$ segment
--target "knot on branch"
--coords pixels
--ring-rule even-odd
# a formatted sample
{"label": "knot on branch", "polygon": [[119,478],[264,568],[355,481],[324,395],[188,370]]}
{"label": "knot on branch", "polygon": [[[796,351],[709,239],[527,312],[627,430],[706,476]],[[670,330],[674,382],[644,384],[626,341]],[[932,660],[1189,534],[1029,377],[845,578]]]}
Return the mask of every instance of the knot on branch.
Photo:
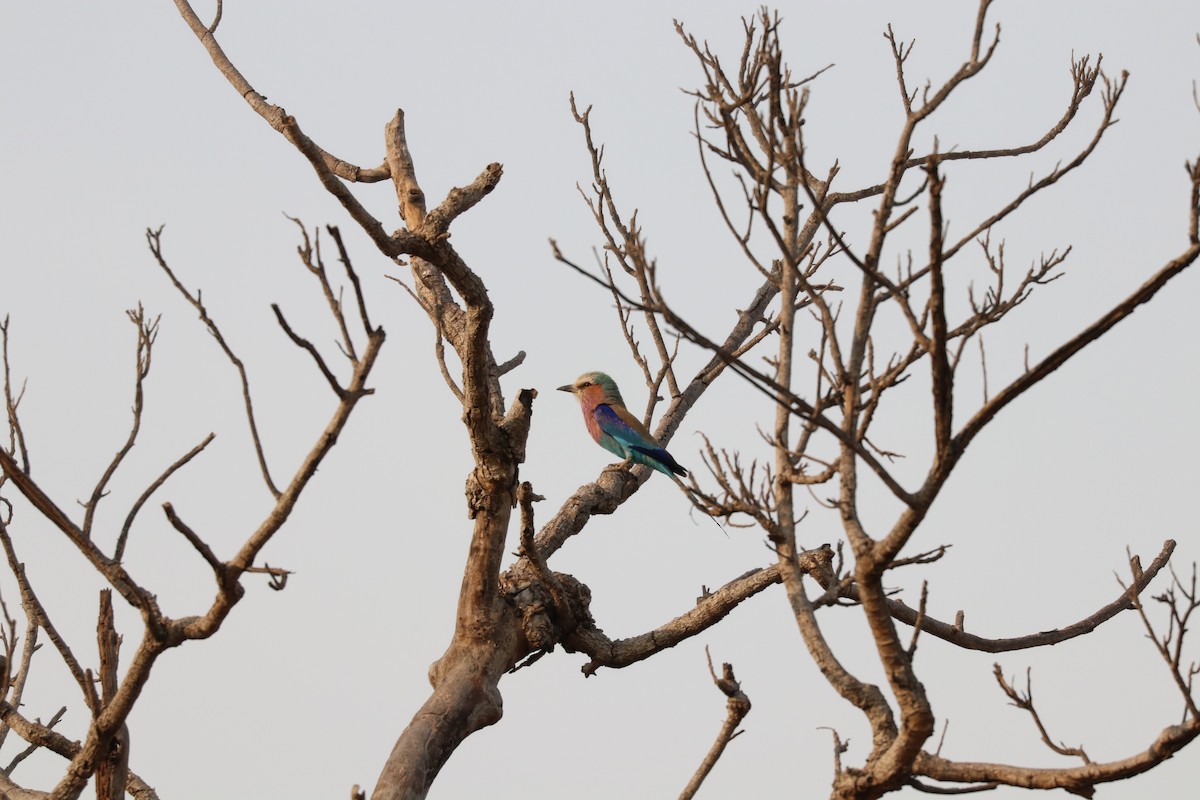
{"label": "knot on branch", "polygon": [[572,575],[557,572],[539,573],[538,568],[523,558],[500,577],[500,591],[520,618],[519,627],[528,644],[528,652],[550,650],[581,626],[589,626],[595,623],[590,612],[591,593],[589,588]]}
{"label": "knot on branch", "polygon": [[832,588],[836,588],[838,584],[837,572],[834,567],[835,552],[829,543],[824,543],[819,548],[803,551],[796,556],[796,560],[800,569],[814,578],[822,588],[828,591]]}
{"label": "knot on branch", "polygon": [[722,672],[719,677],[712,666],[711,660],[706,647],[706,656],[709,661],[709,669],[715,685],[727,698],[727,709],[729,716],[729,727],[728,740],[734,738],[737,725],[749,712],[751,708],[750,698],[742,691],[740,682],[735,677],[732,664],[728,662],[722,663]]}
{"label": "knot on branch", "polygon": [[[468,474],[464,490],[468,508],[468,518],[475,519],[481,514],[496,513],[502,507],[512,507],[515,499],[514,491],[516,482],[515,474],[510,477],[503,475],[494,475],[482,467],[477,467]],[[515,473],[515,468],[510,472]],[[499,470],[505,472],[510,470]]]}
{"label": "knot on branch", "polygon": [[474,519],[478,516],[479,512],[487,507],[488,498],[490,494],[485,488],[479,479],[477,472],[473,470],[467,476],[465,488],[465,495],[467,503],[469,519]]}

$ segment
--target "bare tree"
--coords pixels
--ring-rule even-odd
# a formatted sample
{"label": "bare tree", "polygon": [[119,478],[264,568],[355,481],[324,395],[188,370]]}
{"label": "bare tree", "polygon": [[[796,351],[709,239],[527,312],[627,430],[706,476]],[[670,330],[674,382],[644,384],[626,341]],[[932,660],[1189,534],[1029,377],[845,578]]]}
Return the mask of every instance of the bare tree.
{"label": "bare tree", "polygon": [[[636,636],[610,639],[592,614],[590,589],[549,562],[596,515],[615,514],[651,475],[642,465],[614,464],[567,499],[540,527],[535,522],[536,489],[521,477],[536,390],[505,398],[499,378],[522,365],[524,353],[497,358],[489,332],[495,312],[482,277],[450,244],[450,226],[497,187],[503,168],[493,163],[430,210],[418,180],[400,109],[386,125],[383,163],[365,169],[329,153],[302,131],[297,119],[259,93],[227,57],[216,37],[223,6],[206,25],[186,0],[175,0],[180,14],[234,90],[308,160],[320,181],[385,257],[411,267],[410,293],[431,321],[437,361],[450,394],[460,403],[474,465],[466,484],[466,505],[473,527],[450,645],[429,671],[432,692],[398,737],[371,796],[380,800],[424,797],[459,743],[502,717],[499,683],[511,671],[530,666],[558,647],[586,654],[585,675],[642,661],[717,625],[740,603],[780,582],[808,653],[832,688],[867,720],[872,750],[861,764],[842,764],[845,747],[835,731],[832,797],[861,800],[905,788],[958,793],[1008,785],[1092,795],[1096,786],[1150,770],[1191,742],[1200,730],[1184,636],[1198,601],[1195,581],[1178,578],[1158,598],[1167,609],[1167,629],[1156,628],[1142,595],[1175,550],[1170,540],[1148,566],[1130,556],[1130,576],[1111,602],[1073,625],[1008,639],[984,638],[926,613],[926,589],[915,610],[892,595],[884,583],[893,570],[938,561],[947,549],[912,552],[910,542],[970,444],[998,413],[1150,299],[1200,256],[1200,157],[1188,165],[1187,244],[1176,257],[1102,317],[990,392],[981,335],[1057,276],[1070,251],[1053,252],[1014,279],[991,229],[1086,161],[1112,123],[1126,83],[1086,57],[1073,61],[1070,98],[1062,116],[1036,141],[1000,149],[920,149],[918,130],[990,60],[1000,40],[985,24],[991,0],[982,0],[965,62],[943,84],[914,87],[905,65],[912,48],[887,29],[903,116],[892,159],[877,183],[842,189],[837,163],[819,168],[807,162],[803,126],[809,87],[822,71],[798,78],[783,60],[779,18],[765,10],[745,24],[745,47],[727,62],[677,24],[684,45],[698,61],[705,81],[696,92],[695,138],[716,205],[760,284],[737,303],[737,322],[716,334],[688,321],[668,300],[638,221],[615,198],[588,110],[571,103],[592,165],[590,188],[582,193],[600,232],[603,256],[595,273],[553,246],[556,259],[602,285],[651,395],[645,418],[665,444],[715,381],[747,380],[775,418],[763,456],[747,462],[735,451],[706,441],[707,478],[692,475],[688,494],[701,512],[766,534],[773,560],[708,591],[671,621]],[[158,321],[139,307],[128,314],[137,331],[132,427],[74,520],[34,480],[19,410],[23,394],[8,365],[8,321],[1,327],[8,437],[0,452],[0,537],[21,596],[24,632],[1,602],[0,739],[11,732],[68,760],[62,779],[48,792],[21,787],[10,776],[20,757],[0,774],[0,792],[9,797],[77,798],[93,778],[100,797],[157,795],[134,770],[127,719],[160,654],[215,633],[243,595],[246,574],[265,574],[275,588],[284,589],[289,572],[258,562],[363,397],[385,334],[369,318],[366,299],[337,227],[313,236],[301,225],[300,258],[327,304],[344,364],[333,363],[273,306],[282,333],[308,355],[334,395],[335,411],[289,479],[277,479],[257,426],[249,373],[195,291],[168,265],[160,229],[146,232],[150,253],[237,371],[255,460],[274,505],[233,556],[224,559],[166,502],[163,516],[214,573],[215,599],[195,616],[171,618],[160,609],[147,576],[133,576],[122,564],[134,519],[152,496],[212,442],[212,434],[168,466],[130,505],[119,531],[97,531],[95,511],[138,438]],[[934,715],[914,661],[921,633],[969,650],[1007,652],[1052,645],[1083,635],[1125,610],[1137,610],[1183,699],[1184,715],[1145,750],[1116,761],[1093,762],[1082,748],[1057,744],[1036,710],[1029,676],[1022,690],[995,668],[1001,694],[1030,715],[1042,740],[1056,753],[1083,764],[1056,768],[952,761],[933,743]],[[139,645],[123,659],[109,589],[101,593],[96,671],[56,631],[12,543],[19,512],[33,511],[54,525],[144,622]],[[1092,101],[1100,105],[1100,122],[1088,143],[954,239],[948,239],[942,192],[961,161],[1008,161],[1049,148]],[[54,730],[61,712],[44,723],[21,714],[21,699],[41,636],[50,641],[76,682],[92,717],[83,743],[72,742]],[[903,383],[928,384],[929,436],[902,473],[874,427]],[[865,618],[888,690],[852,674],[826,639],[817,612],[836,605],[853,607]],[[694,795],[751,708],[728,662],[719,676],[709,663],[715,685],[727,698],[727,717],[681,796]],[[798,543],[803,493],[822,487],[829,525],[839,527],[839,544],[806,549]],[[403,226],[392,232],[359,201],[349,183],[392,182]],[[896,515],[885,527],[865,523],[859,509],[866,493],[888,493]],[[693,375],[676,368],[681,338],[709,353]],[[349,302],[326,269],[321,245],[332,241],[345,273]],[[955,383],[965,368],[983,370],[984,398],[977,403]],[[896,244],[924,221],[926,256],[902,255]],[[516,524],[521,553],[506,566],[505,538]],[[734,168],[734,196],[712,167],[715,162]],[[842,224],[858,207],[871,209],[865,228]],[[890,317],[908,332],[899,339],[885,331]],[[967,345],[980,341],[978,367]]]}
{"label": "bare tree", "polygon": [[[820,170],[805,162],[804,115],[812,76],[796,77],[783,59],[778,17],[766,11],[746,24],[745,48],[733,67],[677,25],[706,76],[697,98],[696,139],[716,204],[749,263],[764,277],[761,293],[778,297],[777,315],[754,314],[760,332],[774,334],[768,371],[752,367],[739,343],[712,338],[680,315],[666,299],[639,227],[624,222],[594,144],[587,112],[579,116],[594,164],[592,209],[607,244],[602,282],[623,304],[659,318],[766,394],[776,406],[771,463],[745,465],[736,455],[709,445],[706,463],[718,488],[706,496],[710,512],[749,519],[766,533],[780,557],[776,568],[807,649],[831,687],[866,717],[872,733],[872,749],[862,765],[843,765],[837,733],[832,798],[875,798],[906,785],[929,791],[975,791],[1004,785],[1068,791],[1090,797],[1097,785],[1144,773],[1200,735],[1191,682],[1199,668],[1182,660],[1184,621],[1195,607],[1195,585],[1179,582],[1162,599],[1170,607],[1169,629],[1160,636],[1142,613],[1185,703],[1183,722],[1166,726],[1149,748],[1116,761],[1095,764],[1081,750],[1054,745],[1037,715],[1030,688],[1021,694],[995,672],[1003,693],[1033,716],[1044,741],[1058,754],[1082,759],[1082,765],[1054,768],[950,761],[928,747],[934,731],[934,713],[913,661],[921,632],[966,649],[1003,653],[1058,643],[1090,632],[1122,610],[1142,607],[1138,596],[1169,559],[1176,543],[1168,540],[1148,569],[1131,556],[1129,584],[1113,602],[1072,626],[1009,639],[988,639],[927,615],[925,584],[916,610],[889,596],[884,579],[895,568],[938,560],[946,549],[906,555],[906,548],[970,444],[998,413],[1150,299],[1200,255],[1200,157],[1187,165],[1187,243],[1180,253],[1108,312],[990,394],[980,332],[1001,322],[1039,287],[1058,277],[1070,250],[1052,252],[1013,280],[1005,262],[1003,244],[991,241],[992,227],[1085,162],[1111,125],[1128,76],[1110,77],[1086,56],[1072,61],[1070,98],[1061,117],[1038,140],[1007,148],[939,150],[918,151],[917,131],[963,84],[986,67],[999,44],[999,26],[989,35],[986,19],[990,1],[981,0],[967,60],[942,85],[914,86],[905,65],[913,46],[887,30],[904,117],[890,165],[878,184],[838,189],[839,163]],[[1008,198],[961,236],[947,241],[942,189],[958,161],[1012,159],[1044,149],[1069,127],[1092,94],[1099,93],[1100,122],[1086,146]],[[908,487],[892,465],[898,455],[870,438],[894,388],[917,375],[928,381],[931,428],[919,454],[924,472]],[[822,607],[847,601],[861,607],[890,693],[848,671],[829,644],[815,613]],[[797,544],[797,492],[823,485],[851,553],[804,549]],[[859,514],[864,487],[872,478],[887,488],[898,509],[890,525],[869,526]],[[904,225],[926,221],[927,254],[921,259],[890,244]],[[855,236],[838,222],[845,208],[870,204],[871,224]],[[955,383],[963,369],[983,369],[984,399],[976,404]],[[731,202],[709,167],[712,160],[733,165],[741,195]],[[911,337],[907,343],[878,333],[886,314],[898,315]],[[981,366],[963,358],[972,339],[980,341]],[[649,648],[608,665],[619,665],[654,652]],[[890,253],[899,253],[896,270],[884,268]],[[972,288],[979,277],[988,283],[981,296]],[[905,643],[896,621],[912,628]],[[560,254],[560,261],[589,274]]]}
{"label": "bare tree", "polygon": [[[162,612],[151,586],[155,577],[131,575],[122,562],[134,521],[150,497],[213,441],[212,433],[162,471],[131,504],[118,532],[94,530],[95,512],[106,495],[108,486],[139,437],[144,409],[144,382],[150,373],[158,322],[139,307],[127,313],[137,332],[132,417],[129,435],[103,471],[83,508],[82,522],[76,522],[33,479],[19,408],[23,393],[15,390],[8,358],[8,321],[0,329],[3,346],[8,445],[0,450],[1,486],[10,483],[34,511],[59,530],[102,577],[143,618],[143,634],[122,675],[118,675],[119,636],[114,628],[111,590],[103,589],[99,603],[99,671],[84,668],[74,648],[59,635],[16,551],[10,530],[16,511],[12,501],[1,497],[0,538],[19,588],[26,622],[24,638],[18,636],[15,620],[5,614],[4,700],[0,704],[0,721],[35,747],[44,747],[68,759],[68,769],[52,792],[34,792],[7,781],[3,790],[13,797],[77,797],[94,775],[100,797],[156,797],[154,790],[128,768],[129,734],[125,722],[144,687],[156,660],[165,652],[188,641],[212,637],[244,594],[243,575],[265,574],[277,590],[286,586],[288,571],[256,563],[263,548],[284,524],[307,485],[333,446],[359,400],[372,393],[366,382],[385,338],[382,329],[371,325],[357,278],[335,227],[330,229],[355,299],[348,314],[331,282],[320,253],[304,232],[300,254],[305,266],[316,277],[339,332],[348,374],[339,379],[317,349],[293,331],[279,306],[273,307],[281,328],[295,344],[308,352],[338,399],[327,426],[316,432],[313,445],[284,484],[274,482],[257,428],[247,373],[196,292],[187,289],[169,266],[162,247],[161,229],[146,231],[147,244],[159,266],[193,308],[240,375],[251,436],[264,483],[274,500],[271,510],[232,557],[223,560],[168,502],[162,506],[166,520],[193,548],[213,572],[216,593],[211,605],[196,616],[173,618]],[[84,743],[70,741],[53,730],[62,712],[44,724],[21,715],[21,695],[29,678],[40,635],[48,638],[76,681],[92,717]]]}

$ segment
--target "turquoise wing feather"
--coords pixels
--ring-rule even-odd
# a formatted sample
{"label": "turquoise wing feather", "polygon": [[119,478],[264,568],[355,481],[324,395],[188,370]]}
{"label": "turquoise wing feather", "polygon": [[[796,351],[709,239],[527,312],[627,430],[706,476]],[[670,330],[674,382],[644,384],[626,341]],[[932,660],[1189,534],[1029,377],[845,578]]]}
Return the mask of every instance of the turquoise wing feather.
{"label": "turquoise wing feather", "polygon": [[622,458],[627,458],[637,463],[644,464],[668,475],[673,473],[685,477],[688,473],[654,438],[640,421],[623,408],[600,403],[593,412],[601,434],[597,442],[610,452]]}

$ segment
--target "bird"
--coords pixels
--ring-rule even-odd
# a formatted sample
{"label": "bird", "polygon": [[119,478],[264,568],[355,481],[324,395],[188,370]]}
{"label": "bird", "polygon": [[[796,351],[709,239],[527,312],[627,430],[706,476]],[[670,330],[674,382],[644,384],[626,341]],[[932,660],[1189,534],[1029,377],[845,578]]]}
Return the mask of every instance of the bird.
{"label": "bird", "polygon": [[571,384],[558,387],[559,391],[571,393],[578,399],[588,432],[599,445],[617,456],[638,464],[643,464],[667,475],[678,483],[676,476],[687,477],[688,473],[653,436],[642,422],[632,415],[627,409],[615,381],[603,372],[594,371],[584,373]]}

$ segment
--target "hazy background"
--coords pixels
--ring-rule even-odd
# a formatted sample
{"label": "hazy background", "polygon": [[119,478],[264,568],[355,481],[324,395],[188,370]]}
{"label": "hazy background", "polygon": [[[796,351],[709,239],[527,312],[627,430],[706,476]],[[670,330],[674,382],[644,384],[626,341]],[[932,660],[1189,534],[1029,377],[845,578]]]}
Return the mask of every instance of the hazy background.
{"label": "hazy background", "polygon": [[[426,670],[447,644],[470,529],[461,492],[470,459],[458,408],[438,376],[429,322],[387,274],[405,274],[372,250],[293,148],[256,116],[220,75],[170,2],[7,3],[0,49],[0,313],[11,314],[11,366],[29,385],[21,408],[35,477],[64,509],[86,496],[128,431],[135,336],[123,312],[140,301],[162,318],[141,439],[100,510],[96,538],[111,547],[129,505],[164,467],[214,430],[215,444],[153,498],[135,525],[125,562],[173,616],[202,613],[214,594],[209,570],[160,514],[165,500],[226,557],[270,508],[249,444],[235,372],[148,255],[142,232],[165,223],[164,250],[181,280],[197,289],[249,371],[275,478],[285,480],[324,425],[335,400],[307,357],[284,339],[268,306],[278,301],[299,332],[336,354],[318,288],[293,253],[298,231],[282,214],[343,226],[374,317],[389,333],[373,386],[265,561],[297,571],[282,594],[256,578],[218,636],[165,654],[132,718],[132,767],[166,798],[345,797],[355,782],[370,789],[399,732],[427,696]],[[539,389],[524,477],[544,496],[540,520],[612,460],[585,437],[574,400],[551,390],[590,368],[612,373],[639,411],[646,399],[606,294],[553,262],[547,237],[583,263],[600,239],[575,187],[591,170],[566,97],[588,104],[618,201],[639,210],[668,295],[710,332],[725,331],[758,280],[729,242],[696,164],[690,90],[703,78],[671,26],[675,17],[732,63],[751,3],[257,3],[227,3],[218,38],[247,79],[331,153],[366,167],[382,161],[383,124],[402,106],[419,177],[432,206],[495,160],[506,166],[499,189],[453,226],[456,248],[483,277],[496,304],[496,357],[529,352],[504,385]],[[1200,279],[1191,273],[1004,414],[977,440],[912,546],[954,545],[943,562],[894,578],[911,605],[922,577],[931,581],[930,613],[947,620],[963,608],[970,632],[1006,637],[1068,625],[1115,598],[1128,546],[1147,562],[1173,537],[1181,576],[1200,553],[1195,534],[1200,346],[1194,310]],[[1061,114],[1070,90],[1070,53],[1103,53],[1105,69],[1132,74],[1115,126],[1089,163],[1002,226],[1013,278],[1041,253],[1073,244],[1065,278],[1038,292],[987,345],[993,387],[1051,349],[1100,314],[1186,246],[1187,182],[1181,166],[1200,151],[1191,80],[1200,77],[1200,8],[1191,2],[998,3],[989,18],[1004,25],[996,58],[923,132],[948,147],[1010,146],[1037,139]],[[646,663],[582,679],[583,656],[558,653],[504,680],[505,719],[465,742],[434,785],[433,797],[673,797],[682,788],[724,719],[724,697],[710,684],[702,647],[733,663],[755,707],[702,791],[703,797],[824,796],[832,770],[830,726],[850,741],[847,764],[862,763],[870,732],[813,670],[778,588],[749,601],[718,627]],[[1036,697],[1051,734],[1102,762],[1144,750],[1183,706],[1136,617],[1126,613],[1093,636],[1043,651],[986,656],[925,639],[917,659],[951,758],[1071,766],[1042,745],[1027,715],[1008,706],[990,675],[996,659],[1011,676],[1033,665]],[[843,189],[881,180],[902,118],[884,27],[918,43],[908,65],[911,84],[944,81],[968,53],[974,3],[783,3],[785,54],[799,75],[836,63],[814,86],[806,128],[813,165],[841,159]],[[614,518],[597,518],[552,561],[592,587],[597,623],[613,638],[642,633],[689,609],[700,592],[772,560],[760,533],[694,523],[678,490],[656,477]],[[33,584],[82,663],[94,666],[96,578],[60,536],[20,505],[12,527]],[[953,236],[1090,138],[1099,107],[1093,98],[1074,132],[1036,157],[991,170],[951,167],[945,195]],[[732,378],[691,414],[670,447],[684,466],[700,468],[698,430],[749,456],[766,454],[754,426],[770,422],[772,408]],[[49,647],[37,655],[24,713],[45,719],[66,702],[65,734],[81,736],[87,709]],[[1102,798],[1191,797],[1200,778],[1200,751],[1194,747],[1145,778],[1099,789]],[[857,611],[823,611],[825,634],[862,679],[882,679]],[[880,426],[881,445],[904,449],[926,424],[927,399],[915,388]],[[49,789],[63,762],[43,753],[16,770],[17,782]],[[354,189],[387,226],[399,224],[389,183]],[[813,504],[802,542],[838,541],[836,522]],[[137,615],[119,609],[128,655],[141,631]],[[6,573],[0,591],[16,613],[17,587]],[[887,520],[884,504],[863,509],[871,524]],[[705,358],[684,347],[682,375]],[[10,736],[0,763],[24,746]]]}

